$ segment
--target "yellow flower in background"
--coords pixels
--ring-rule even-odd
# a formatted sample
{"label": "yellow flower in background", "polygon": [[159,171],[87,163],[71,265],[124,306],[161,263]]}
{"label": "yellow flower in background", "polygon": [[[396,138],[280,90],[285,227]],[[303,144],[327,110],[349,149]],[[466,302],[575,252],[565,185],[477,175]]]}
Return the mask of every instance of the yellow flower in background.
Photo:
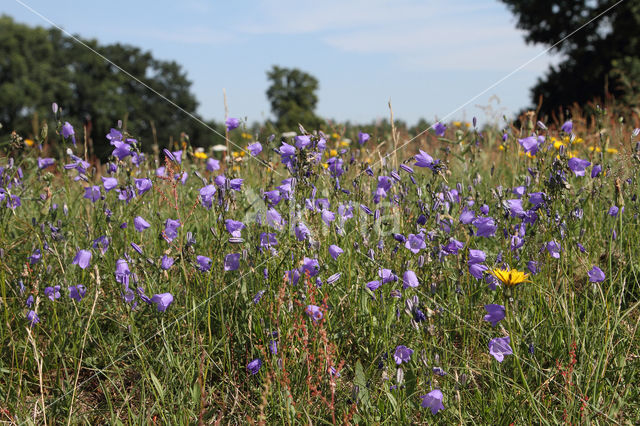
{"label": "yellow flower in background", "polygon": [[530,275],[520,271],[516,269],[494,269],[489,272],[500,281],[508,288],[514,287],[522,283],[527,282],[532,282],[528,279]]}
{"label": "yellow flower in background", "polygon": [[462,123],[459,121],[454,121],[452,122],[453,126],[457,127],[461,127]]}
{"label": "yellow flower in background", "polygon": [[351,141],[349,140],[344,140],[340,141],[340,146],[344,147],[348,147],[350,145]]}
{"label": "yellow flower in background", "polygon": [[575,144],[579,143],[583,143],[585,141],[581,138],[578,137],[574,139],[573,142]]}
{"label": "yellow flower in background", "polygon": [[504,151],[505,149],[504,145],[501,144],[498,148],[500,151]]}
{"label": "yellow flower in background", "polygon": [[465,127],[467,127],[467,128],[471,126],[471,123],[467,122],[464,123]]}
{"label": "yellow flower in background", "polygon": [[587,149],[591,152],[593,152],[595,149],[595,152],[599,153],[603,150],[600,149],[602,148],[591,146]]}
{"label": "yellow flower in background", "polygon": [[207,159],[208,157],[206,153],[201,151],[196,151],[194,154],[195,157],[199,159]]}
{"label": "yellow flower in background", "polygon": [[331,137],[335,139],[339,139],[340,137],[340,135],[334,132],[331,136]]}
{"label": "yellow flower in background", "polygon": [[25,145],[29,146],[30,147],[34,146],[35,142],[33,140],[29,139],[25,139],[24,141]]}
{"label": "yellow flower in background", "polygon": [[607,148],[606,151],[607,153],[614,154],[618,154],[618,149],[614,148]]}
{"label": "yellow flower in background", "polygon": [[328,168],[328,163],[322,163],[323,168],[326,169]]}
{"label": "yellow flower in background", "polygon": [[236,172],[240,171],[240,167],[238,166],[233,166],[232,169],[232,171],[236,171]]}
{"label": "yellow flower in background", "polygon": [[551,140],[555,149],[560,149],[560,147],[564,146],[564,144],[563,142],[559,140],[554,137],[552,137]]}
{"label": "yellow flower in background", "polygon": [[338,153],[336,149],[330,149],[329,152],[329,156],[333,157],[338,155]]}

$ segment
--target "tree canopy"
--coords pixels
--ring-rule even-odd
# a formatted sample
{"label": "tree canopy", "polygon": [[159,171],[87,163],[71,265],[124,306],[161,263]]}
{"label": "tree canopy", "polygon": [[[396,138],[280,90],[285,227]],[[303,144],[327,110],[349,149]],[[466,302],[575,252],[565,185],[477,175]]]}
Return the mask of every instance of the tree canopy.
{"label": "tree canopy", "polygon": [[295,68],[283,68],[274,65],[271,70],[266,72],[270,85],[266,93],[268,99],[271,105],[272,111],[276,118],[275,124],[279,130],[293,130],[298,128],[298,124],[311,127],[317,127],[322,121],[314,112],[318,99],[316,92],[319,86],[318,80],[310,74]]}
{"label": "tree canopy", "polygon": [[[64,116],[80,133],[83,125],[91,121],[91,135],[98,155],[104,157],[110,149],[104,137],[119,119],[125,120],[131,133],[141,138],[144,147],[150,147],[152,139],[152,122],[155,127],[159,145],[166,146],[170,138],[178,140],[181,132],[185,132],[202,147],[212,144],[217,137],[212,132],[84,46],[56,29],[34,28],[15,22],[9,16],[1,16],[0,21],[0,100],[0,120],[3,124],[2,132],[15,130],[27,136],[35,134],[30,118],[35,117],[45,118],[50,116],[52,101],[63,107]],[[85,44],[142,81],[187,111],[195,115],[197,100],[191,92],[191,83],[179,64],[173,61],[162,61],[136,47],[121,44],[101,45],[95,40],[82,40]]]}
{"label": "tree canopy", "polygon": [[[532,89],[532,101],[536,105],[542,95],[542,114],[551,114],[576,102],[584,104],[595,99],[604,100],[609,93],[626,105],[637,108],[640,91],[637,83],[640,78],[640,1],[624,1],[617,4],[619,0],[501,0],[517,18],[517,27],[526,31],[525,40],[530,43],[539,43],[550,47],[567,37],[551,50],[562,55],[563,61],[556,66],[552,66],[544,77]],[[588,23],[582,30],[575,31]]]}

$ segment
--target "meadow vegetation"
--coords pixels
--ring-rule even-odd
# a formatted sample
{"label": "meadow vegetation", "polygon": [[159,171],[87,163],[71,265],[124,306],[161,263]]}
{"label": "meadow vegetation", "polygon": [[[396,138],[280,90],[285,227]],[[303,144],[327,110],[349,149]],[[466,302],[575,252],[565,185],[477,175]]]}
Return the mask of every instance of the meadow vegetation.
{"label": "meadow vegetation", "polygon": [[593,116],[542,123],[532,113],[503,128],[482,127],[480,123],[438,123],[418,137],[379,132],[344,134],[339,127],[310,132],[300,128],[295,136],[246,133],[240,120],[228,119],[229,156],[192,146],[186,136],[168,149],[153,149],[117,123],[102,142],[113,151],[108,165],[90,163],[81,131],[66,123],[71,119],[54,105],[47,133],[32,141],[15,134],[3,142],[0,160],[0,420],[20,424],[84,423],[205,424],[215,423],[500,424],[636,424],[640,419],[640,354],[638,336],[640,313],[639,118],[621,118],[599,108]]}

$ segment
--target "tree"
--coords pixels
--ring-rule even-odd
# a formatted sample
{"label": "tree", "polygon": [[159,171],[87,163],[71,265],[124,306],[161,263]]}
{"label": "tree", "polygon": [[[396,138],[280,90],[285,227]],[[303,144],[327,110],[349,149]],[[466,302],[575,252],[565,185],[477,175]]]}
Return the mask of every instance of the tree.
{"label": "tree", "polygon": [[276,126],[281,130],[290,130],[297,129],[298,124],[312,128],[319,126],[323,120],[316,116],[314,112],[318,99],[315,93],[319,86],[318,80],[311,75],[298,69],[281,68],[274,65],[271,70],[267,72],[268,79],[271,83],[266,93],[268,99],[271,105],[272,111],[276,118]]}
{"label": "tree", "polygon": [[[91,134],[97,155],[105,159],[112,150],[104,137],[119,119],[126,120],[129,132],[141,140],[143,149],[149,149],[153,141],[152,122],[155,127],[159,144],[166,147],[170,139],[179,140],[181,132],[189,134],[192,142],[202,146],[213,144],[216,137],[212,132],[87,48],[55,29],[32,28],[15,22],[9,17],[3,15],[0,19],[0,100],[0,120],[3,124],[2,132],[14,130],[26,136],[35,135],[29,119],[35,115],[43,118],[50,117],[52,101],[58,103],[64,110],[64,119],[72,122],[78,135],[82,135],[83,121],[91,123]],[[156,60],[151,54],[133,46],[119,44],[101,45],[95,40],[81,40],[87,45],[187,111],[195,115],[197,100],[190,90],[191,84],[182,68],[176,62]]]}
{"label": "tree", "polygon": [[[636,84],[629,84],[640,80],[640,1],[624,1],[616,5],[618,0],[501,0],[517,18],[517,27],[526,31],[525,41],[535,43],[551,46],[568,36],[565,41],[554,47],[552,51],[561,54],[564,59],[558,66],[552,66],[544,77],[531,90],[534,105],[542,95],[542,113],[549,115],[575,102],[584,104],[595,99],[604,100],[609,93],[628,105],[637,102],[640,93]],[[609,11],[577,32],[573,32],[611,7]]]}

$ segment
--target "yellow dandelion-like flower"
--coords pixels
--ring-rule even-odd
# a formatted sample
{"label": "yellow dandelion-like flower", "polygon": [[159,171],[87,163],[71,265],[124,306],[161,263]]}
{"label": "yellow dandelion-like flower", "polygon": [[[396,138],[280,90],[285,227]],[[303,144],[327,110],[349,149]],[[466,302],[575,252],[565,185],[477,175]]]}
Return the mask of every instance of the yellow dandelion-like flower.
{"label": "yellow dandelion-like flower", "polygon": [[334,133],[330,136],[335,139],[339,139],[340,137],[340,135],[336,133]]}
{"label": "yellow dandelion-like flower", "polygon": [[556,139],[552,139],[554,148],[557,150],[558,150],[563,146],[565,146],[562,142]]}
{"label": "yellow dandelion-like flower", "polygon": [[498,149],[501,151],[504,151],[505,149],[504,145],[501,144]]}
{"label": "yellow dandelion-like flower", "polygon": [[344,147],[348,147],[350,145],[351,141],[349,140],[344,140],[340,141],[340,146]]}
{"label": "yellow dandelion-like flower", "polygon": [[532,282],[528,279],[530,275],[520,271],[516,269],[493,269],[490,273],[500,281],[508,288],[514,287],[522,283],[527,282]]}
{"label": "yellow dandelion-like flower", "polygon": [[453,126],[458,127],[459,127],[463,124],[459,121],[454,121],[452,122]]}
{"label": "yellow dandelion-like flower", "polygon": [[619,152],[618,149],[614,148],[608,148],[607,147],[606,152],[612,154],[617,154]]}
{"label": "yellow dandelion-like flower", "polygon": [[329,152],[329,154],[331,157],[335,156],[339,155],[338,154],[337,150],[333,149],[332,148]]}
{"label": "yellow dandelion-like flower", "polygon": [[573,143],[576,144],[582,143],[585,141],[582,138],[578,137],[574,139]]}
{"label": "yellow dandelion-like flower", "polygon": [[232,151],[232,156],[233,158],[237,158],[240,154],[240,153],[236,151]]}
{"label": "yellow dandelion-like flower", "polygon": [[28,139],[24,139],[25,146],[26,145],[30,147],[34,146],[35,143],[34,140]]}
{"label": "yellow dandelion-like flower", "polygon": [[322,163],[323,168],[326,169],[328,168],[328,163]]}
{"label": "yellow dandelion-like flower", "polygon": [[208,156],[207,155],[205,152],[197,151],[194,154],[195,157],[199,159],[207,159]]}
{"label": "yellow dandelion-like flower", "polygon": [[595,152],[599,153],[601,152],[601,148],[592,146],[591,146],[587,149],[591,152],[593,152],[595,149]]}

